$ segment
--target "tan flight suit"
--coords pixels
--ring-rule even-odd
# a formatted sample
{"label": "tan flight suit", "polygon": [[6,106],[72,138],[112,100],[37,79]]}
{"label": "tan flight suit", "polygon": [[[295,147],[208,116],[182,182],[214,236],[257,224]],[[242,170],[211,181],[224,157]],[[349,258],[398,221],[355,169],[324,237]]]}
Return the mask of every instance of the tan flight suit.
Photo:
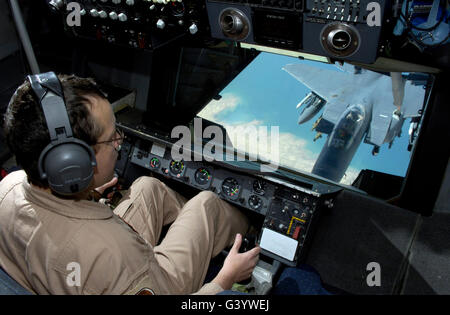
{"label": "tan flight suit", "polygon": [[[155,178],[147,177],[137,178],[113,213],[109,207],[100,203],[85,200],[77,201],[59,198],[29,184],[25,172],[17,171],[10,174],[0,182],[0,265],[7,273],[29,291],[40,294],[134,294],[146,288],[157,294],[214,294],[223,290],[215,282],[203,285],[210,259],[220,253],[222,249],[233,244],[236,233],[246,233],[248,220],[238,210],[208,191],[201,192],[189,201]],[[161,244],[156,246],[163,225],[173,222]]]}

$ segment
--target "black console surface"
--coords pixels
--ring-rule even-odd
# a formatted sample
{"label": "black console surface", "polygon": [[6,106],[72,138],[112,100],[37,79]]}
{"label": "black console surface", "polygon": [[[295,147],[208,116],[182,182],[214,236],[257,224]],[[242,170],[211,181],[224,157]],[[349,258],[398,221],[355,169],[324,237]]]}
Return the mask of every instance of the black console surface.
{"label": "black console surface", "polygon": [[339,190],[335,187],[316,183],[307,178],[298,177],[297,181],[284,175],[282,170],[271,173],[264,173],[257,169],[258,163],[249,161],[208,161],[197,156],[191,160],[177,160],[172,158],[172,150],[173,144],[155,136],[149,131],[143,132],[124,125],[120,125],[127,135],[127,139],[122,146],[123,154],[116,167],[116,172],[122,176],[128,176],[127,168],[134,168],[145,169],[166,179],[177,182],[199,191],[206,190],[214,192],[221,198],[254,216],[259,217],[262,224],[258,238],[258,242],[262,249],[262,253],[287,265],[294,266],[305,257],[314,227],[322,207],[331,203],[331,195]]}

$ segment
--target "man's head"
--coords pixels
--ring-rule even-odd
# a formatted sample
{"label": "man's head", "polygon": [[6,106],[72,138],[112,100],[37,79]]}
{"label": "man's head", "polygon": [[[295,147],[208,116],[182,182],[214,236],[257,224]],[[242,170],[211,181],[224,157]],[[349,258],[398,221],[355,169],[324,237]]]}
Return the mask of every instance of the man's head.
{"label": "man's head", "polygon": [[[115,126],[115,118],[110,104],[100,89],[92,79],[85,79],[74,76],[59,76],[65,99],[66,106],[74,137],[79,139],[93,147],[97,161],[97,166],[94,170],[94,178],[89,188],[100,186],[112,179],[117,152],[118,141],[110,141],[117,138]],[[27,81],[16,90],[11,100],[5,115],[5,133],[8,145],[16,157],[16,161],[26,172],[31,183],[42,188],[48,188],[48,183],[40,178],[38,168],[38,162],[41,152],[50,142],[49,132],[42,109],[28,81]]]}

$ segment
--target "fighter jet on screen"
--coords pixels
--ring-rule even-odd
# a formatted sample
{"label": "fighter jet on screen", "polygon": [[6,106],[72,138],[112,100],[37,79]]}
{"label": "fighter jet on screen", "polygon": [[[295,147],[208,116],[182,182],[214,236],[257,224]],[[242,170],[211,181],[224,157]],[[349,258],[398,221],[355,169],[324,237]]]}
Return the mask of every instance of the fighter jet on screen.
{"label": "fighter jet on screen", "polygon": [[377,155],[381,146],[387,142],[391,148],[396,136],[400,137],[403,123],[408,118],[419,117],[424,101],[425,91],[422,86],[416,86],[404,78],[401,73],[392,73],[387,75],[362,69],[345,64],[336,71],[314,67],[303,64],[288,64],[282,68],[312,91],[298,104],[297,108],[304,106],[299,118],[298,124],[305,123],[314,117],[324,107],[323,113],[313,125],[313,129],[318,133],[313,141],[325,134],[329,135],[311,172],[315,174],[337,182],[341,180],[362,140],[366,143],[373,145],[372,155]]}

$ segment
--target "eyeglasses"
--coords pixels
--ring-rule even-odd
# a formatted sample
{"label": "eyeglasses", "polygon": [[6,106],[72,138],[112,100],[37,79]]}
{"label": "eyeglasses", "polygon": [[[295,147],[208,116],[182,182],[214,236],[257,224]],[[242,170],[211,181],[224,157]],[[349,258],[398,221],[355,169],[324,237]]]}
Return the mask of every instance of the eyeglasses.
{"label": "eyeglasses", "polygon": [[97,141],[96,145],[99,144],[113,143],[113,146],[116,151],[116,152],[120,152],[121,148],[121,146],[125,137],[124,133],[122,130],[118,129],[116,129],[115,136],[115,138],[110,140],[98,142]]}

